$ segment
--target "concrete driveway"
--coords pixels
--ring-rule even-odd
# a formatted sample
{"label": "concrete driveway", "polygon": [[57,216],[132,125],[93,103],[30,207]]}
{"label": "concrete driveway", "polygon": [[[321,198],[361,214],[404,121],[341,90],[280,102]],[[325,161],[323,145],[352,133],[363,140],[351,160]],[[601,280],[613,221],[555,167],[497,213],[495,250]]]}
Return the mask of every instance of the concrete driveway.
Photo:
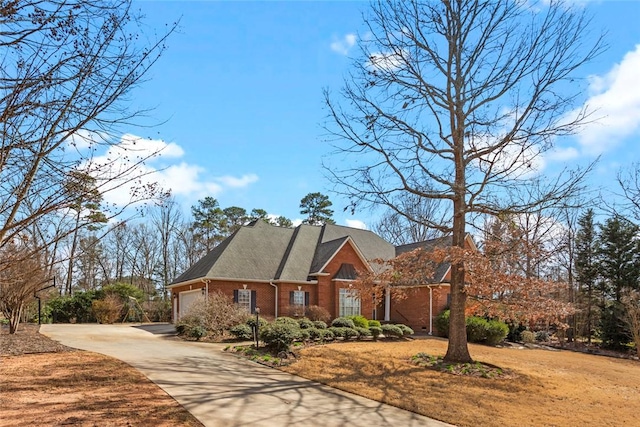
{"label": "concrete driveway", "polygon": [[444,426],[449,425],[413,413],[348,393],[242,359],[222,351],[224,344],[197,343],[170,339],[173,329],[172,325],[77,325],[58,324],[41,326],[41,333],[68,346],[116,357],[136,368],[173,397],[206,426],[324,426],[361,426],[366,427],[389,426]]}

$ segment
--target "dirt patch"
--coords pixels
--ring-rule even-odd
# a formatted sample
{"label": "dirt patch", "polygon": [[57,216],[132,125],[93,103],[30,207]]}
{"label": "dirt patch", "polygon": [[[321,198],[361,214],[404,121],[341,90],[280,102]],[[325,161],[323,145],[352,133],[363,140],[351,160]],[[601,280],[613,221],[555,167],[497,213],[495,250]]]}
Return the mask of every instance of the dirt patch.
{"label": "dirt patch", "polygon": [[15,334],[9,334],[9,326],[3,325],[0,330],[0,356],[17,355],[40,353],[50,353],[75,351],[74,349],[67,347],[40,334],[39,333],[39,325],[33,324],[21,324]]}
{"label": "dirt patch", "polygon": [[447,345],[446,340],[432,338],[401,342],[351,342],[311,347],[301,351],[298,361],[281,369],[285,371],[453,424],[464,426],[502,426],[507,425],[530,426],[567,426],[584,425],[615,426],[636,424],[640,406],[640,362],[581,354],[572,352],[535,349],[496,348],[470,344],[471,355],[475,360],[510,371],[514,376],[491,378],[453,375],[414,364],[411,360],[416,354],[445,355]]}
{"label": "dirt patch", "polygon": [[0,419],[0,426],[66,425],[85,426],[200,426],[203,425],[171,397],[140,373],[125,363],[103,355],[70,349],[38,333],[36,325],[22,325],[15,336],[9,336],[4,329],[0,334],[0,393],[2,397],[2,415]]}

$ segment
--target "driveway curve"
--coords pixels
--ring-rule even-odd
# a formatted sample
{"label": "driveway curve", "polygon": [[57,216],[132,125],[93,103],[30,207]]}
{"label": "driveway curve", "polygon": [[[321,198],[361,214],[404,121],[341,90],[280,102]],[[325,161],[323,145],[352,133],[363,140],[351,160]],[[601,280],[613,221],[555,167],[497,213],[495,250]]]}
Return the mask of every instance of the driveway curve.
{"label": "driveway curve", "polygon": [[366,427],[389,426],[449,426],[444,423],[407,411],[336,389],[248,361],[222,351],[226,345],[179,341],[171,338],[173,329],[172,325],[78,325],[57,324],[41,326],[41,333],[70,347],[96,352],[117,358],[136,368],[174,398],[206,426],[324,426],[361,426]]}

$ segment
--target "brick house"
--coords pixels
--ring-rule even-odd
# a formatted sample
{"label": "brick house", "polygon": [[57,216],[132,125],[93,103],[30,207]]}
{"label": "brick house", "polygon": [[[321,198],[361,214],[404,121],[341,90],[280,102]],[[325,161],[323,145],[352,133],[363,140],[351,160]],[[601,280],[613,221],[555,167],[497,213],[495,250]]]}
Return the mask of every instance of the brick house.
{"label": "brick house", "polygon": [[356,314],[361,314],[368,318],[407,324],[418,331],[433,332],[432,320],[447,304],[449,292],[448,282],[449,265],[439,265],[432,283],[412,287],[406,290],[409,297],[401,301],[396,301],[386,295],[385,300],[375,303],[371,297],[359,296],[349,286],[356,278],[358,271],[370,271],[378,266],[370,264],[369,260],[390,259],[401,253],[420,247],[428,248],[450,243],[450,237],[396,247],[370,231],[328,224],[322,226],[300,225],[295,228],[276,227],[263,221],[256,221],[239,229],[181,275],[169,286],[172,296],[172,316],[175,321],[188,310],[189,305],[197,298],[218,291],[233,297],[234,301],[252,312],[259,306],[261,315],[268,317],[287,316],[310,304],[325,307],[333,317]]}

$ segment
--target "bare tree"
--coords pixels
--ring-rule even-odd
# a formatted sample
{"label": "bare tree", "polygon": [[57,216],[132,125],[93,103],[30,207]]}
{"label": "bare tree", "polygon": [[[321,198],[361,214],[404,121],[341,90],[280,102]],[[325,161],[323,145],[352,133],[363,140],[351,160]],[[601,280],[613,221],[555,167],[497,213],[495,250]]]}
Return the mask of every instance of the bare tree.
{"label": "bare tree", "polygon": [[47,281],[47,269],[40,256],[34,254],[25,241],[13,241],[0,250],[0,311],[9,320],[10,334],[14,334],[17,330],[24,307],[27,302],[32,300],[35,294]]}
{"label": "bare tree", "polygon": [[[121,126],[133,124],[144,111],[130,109],[126,102],[133,88],[143,81],[147,72],[165,49],[165,41],[176,25],[169,26],[167,32],[156,35],[155,40],[142,36],[140,17],[131,11],[131,0],[36,0],[1,2],[0,7],[0,182],[0,248],[45,216],[70,209],[81,200],[130,184],[141,177],[138,167],[148,158],[148,154],[137,152],[133,146],[119,147],[129,154],[128,163],[112,157],[109,162],[97,161],[94,155],[99,146],[109,147],[121,133]],[[68,185],[74,172],[93,177],[94,185],[83,188]],[[149,197],[157,188],[145,186],[132,193],[131,202]],[[113,206],[112,216],[121,211],[122,206]]]}
{"label": "bare tree", "polygon": [[[407,192],[421,198],[443,200],[450,204],[450,220],[443,223],[429,221],[427,225],[444,233],[452,233],[454,247],[463,248],[467,224],[477,214],[521,213],[555,204],[577,189],[586,171],[568,171],[549,181],[536,172],[538,159],[552,147],[556,137],[570,134],[589,118],[586,110],[571,111],[581,89],[573,81],[576,69],[599,54],[603,46],[600,39],[587,46],[583,39],[589,20],[582,11],[561,3],[474,0],[414,1],[393,2],[375,1],[366,23],[369,36],[358,41],[361,53],[352,64],[353,70],[340,93],[341,104],[325,91],[328,119],[326,128],[336,145],[341,160],[327,167],[338,191],[350,197],[354,207],[372,204],[397,208],[396,199]],[[465,266],[462,259],[452,264],[449,346],[444,359],[449,362],[470,362],[465,330]]]}
{"label": "bare tree", "polygon": [[388,209],[373,227],[373,231],[394,245],[399,245],[424,241],[442,236],[442,232],[429,226],[430,223],[436,223],[441,224],[445,223],[447,213],[443,211],[442,206],[444,205],[443,200],[423,198],[413,194],[409,193],[399,196],[392,209]]}

